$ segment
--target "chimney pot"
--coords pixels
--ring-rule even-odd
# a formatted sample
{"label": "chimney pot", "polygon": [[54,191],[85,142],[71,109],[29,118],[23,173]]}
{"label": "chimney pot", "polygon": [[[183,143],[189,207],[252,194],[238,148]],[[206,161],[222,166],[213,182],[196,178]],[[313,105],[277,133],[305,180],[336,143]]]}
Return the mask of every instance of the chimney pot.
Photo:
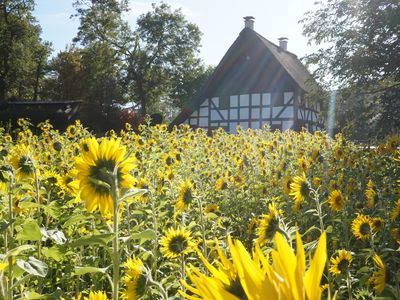
{"label": "chimney pot", "polygon": [[284,37],[282,37],[278,39],[279,43],[279,47],[283,49],[283,50],[287,50],[288,38]]}
{"label": "chimney pot", "polygon": [[245,28],[248,28],[254,30],[254,19],[256,19],[252,16],[246,16],[245,18],[244,16],[245,24]]}

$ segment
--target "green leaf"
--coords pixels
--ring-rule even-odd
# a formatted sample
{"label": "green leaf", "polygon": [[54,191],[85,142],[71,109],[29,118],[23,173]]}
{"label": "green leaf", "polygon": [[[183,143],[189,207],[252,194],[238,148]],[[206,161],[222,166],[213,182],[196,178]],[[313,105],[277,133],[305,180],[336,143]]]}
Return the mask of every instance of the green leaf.
{"label": "green leaf", "polygon": [[31,291],[26,294],[23,295],[25,296],[21,299],[28,300],[32,300],[45,299],[46,297],[46,295],[42,295],[38,293]]}
{"label": "green leaf", "polygon": [[93,217],[92,215],[88,216],[77,214],[79,215],[74,215],[64,223],[64,227],[69,227],[73,225],[75,225],[83,221],[85,221],[89,219],[93,219]]}
{"label": "green leaf", "polygon": [[70,248],[71,247],[76,247],[88,245],[100,245],[107,246],[108,242],[112,240],[114,236],[114,234],[110,233],[108,234],[102,234],[89,236],[83,237],[69,243]]}
{"label": "green leaf", "polygon": [[329,225],[326,230],[326,233],[330,234],[331,232],[332,234],[333,229],[334,228],[330,225]]}
{"label": "green leaf", "polygon": [[157,238],[157,236],[154,230],[148,229],[139,233],[135,233],[133,234],[129,237],[122,238],[123,241],[125,242],[129,240],[140,240],[140,243],[142,243],[148,240],[153,240]]}
{"label": "green leaf", "polygon": [[213,219],[217,219],[218,217],[218,215],[214,213],[207,213],[206,215],[208,219],[213,220]]}
{"label": "green leaf", "polygon": [[58,230],[46,230],[45,228],[41,227],[41,232],[46,239],[50,239],[54,241],[58,244],[60,245],[64,244],[67,240],[63,232]]}
{"label": "green leaf", "polygon": [[44,212],[49,216],[55,219],[57,219],[61,216],[62,212],[62,207],[60,203],[56,201],[53,201],[49,203],[51,204],[45,206],[44,208]]}
{"label": "green leaf", "polygon": [[52,300],[56,300],[60,299],[63,294],[63,292],[58,288],[54,293],[48,294],[40,294],[36,292],[33,291],[25,292],[22,298],[19,299],[23,300],[37,300],[41,299]]}
{"label": "green leaf", "polygon": [[32,250],[36,248],[34,245],[22,245],[17,247],[13,249],[12,249],[6,253],[4,260],[11,256],[16,256],[20,254],[21,252],[29,250]]}
{"label": "green leaf", "polygon": [[129,213],[132,215],[142,215],[146,212],[139,210],[133,210]]}
{"label": "green leaf", "polygon": [[19,202],[18,206],[21,208],[27,209],[31,208],[35,208],[39,206],[38,205],[36,202],[28,201],[22,201],[20,202]]}
{"label": "green leaf", "polygon": [[18,259],[16,262],[17,266],[24,270],[28,273],[37,276],[41,277],[45,277],[47,273],[48,269],[48,265],[43,262],[31,256],[30,256],[27,261],[22,260]]}
{"label": "green leaf", "polygon": [[107,182],[100,180],[94,178],[89,176],[90,177],[87,177],[90,182],[97,186],[100,186],[105,188],[109,190],[111,189],[111,187]]}
{"label": "green leaf", "polygon": [[78,276],[83,275],[89,273],[106,273],[106,272],[108,268],[99,268],[87,266],[85,267],[81,267],[77,266],[76,268],[75,266],[75,272],[74,270],[73,276]]}
{"label": "green leaf", "polygon": [[0,233],[2,233],[6,231],[10,224],[12,224],[15,220],[16,219],[12,219],[11,222],[8,222],[8,221],[4,219],[0,221]]}
{"label": "green leaf", "polygon": [[119,201],[123,201],[128,198],[135,197],[139,197],[144,195],[144,194],[148,193],[148,190],[146,189],[129,189],[123,196]]}
{"label": "green leaf", "polygon": [[58,262],[61,262],[65,257],[66,250],[65,247],[57,245],[54,246],[49,248],[45,247],[41,249],[42,254],[47,258],[51,258]]}
{"label": "green leaf", "polygon": [[29,240],[30,241],[40,241],[42,237],[42,234],[38,225],[35,220],[31,219],[27,219],[23,224],[22,229],[16,236],[16,240],[21,241]]}

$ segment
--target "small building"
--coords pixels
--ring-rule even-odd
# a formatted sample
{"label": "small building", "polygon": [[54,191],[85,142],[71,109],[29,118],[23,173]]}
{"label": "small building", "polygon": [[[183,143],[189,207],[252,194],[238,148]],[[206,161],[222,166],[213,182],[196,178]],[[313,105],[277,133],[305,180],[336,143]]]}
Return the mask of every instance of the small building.
{"label": "small building", "polygon": [[64,129],[75,120],[78,115],[80,106],[83,101],[77,100],[71,100],[69,101],[12,101],[6,102],[0,105],[0,123],[7,123],[16,124],[19,117],[20,118],[28,118],[32,124],[36,125],[41,122],[49,120],[56,129]]}
{"label": "small building", "polygon": [[272,130],[278,129],[283,131],[287,129],[300,130],[303,126],[312,132],[323,128],[323,123],[319,115],[321,108],[321,103],[306,103],[304,95],[315,89],[317,85],[305,67],[295,55],[287,50],[288,38],[279,38],[279,45],[276,45],[254,31],[254,17],[245,17],[245,27],[231,46],[205,84],[192,100],[170,124],[172,126],[184,123],[194,128],[202,128],[208,131],[221,127],[231,133],[235,133],[238,124],[243,129],[251,128],[256,129],[262,128],[265,124],[269,124]]}

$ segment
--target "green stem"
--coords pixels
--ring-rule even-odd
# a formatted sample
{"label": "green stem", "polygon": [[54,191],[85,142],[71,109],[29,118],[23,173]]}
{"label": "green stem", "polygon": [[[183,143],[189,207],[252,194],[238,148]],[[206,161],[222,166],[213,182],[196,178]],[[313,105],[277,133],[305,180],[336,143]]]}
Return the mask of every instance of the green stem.
{"label": "green stem", "polygon": [[[35,187],[37,206],[37,219],[40,227],[42,224],[41,219],[40,200],[40,191],[39,180],[37,170],[37,168],[35,168],[34,176],[35,178]],[[39,240],[38,243],[38,258],[40,261],[41,255],[41,240]]]}
{"label": "green stem", "polygon": [[153,279],[150,272],[147,272],[148,281],[150,285],[154,285],[160,291],[163,300],[169,300],[168,295],[166,291],[161,284],[157,281],[153,280]]}
{"label": "green stem", "polygon": [[[154,258],[152,266],[152,271],[154,278],[155,281],[157,281],[157,265],[158,257],[157,253],[158,245],[158,239],[155,239],[154,244],[153,250],[153,254]],[[157,235],[158,231],[157,212],[155,204],[155,200],[152,196],[151,203],[152,209],[152,213],[153,229],[156,235]]]}
{"label": "green stem", "polygon": [[120,278],[119,272],[120,265],[119,242],[119,233],[118,235],[119,229],[118,219],[119,207],[119,200],[118,181],[117,176],[115,171],[114,174],[114,182],[112,187],[113,209],[113,231],[114,235],[113,242],[113,258],[112,256],[113,264],[113,300],[119,300],[119,276]]}
{"label": "green stem", "polygon": [[[185,254],[181,253],[181,278],[184,280],[186,280],[185,271],[185,262],[184,255]],[[182,288],[183,292],[186,292],[186,289],[183,285]]]}
{"label": "green stem", "polygon": [[[10,184],[10,189],[8,195],[9,216],[9,221],[10,227],[8,241],[6,242],[8,245],[8,250],[13,249],[14,245],[14,238],[13,209],[13,201],[11,191],[11,186]],[[13,258],[11,255],[8,259],[8,296],[10,300],[14,299],[13,298],[13,286],[12,288],[13,282]]]}
{"label": "green stem", "polygon": [[348,271],[347,274],[347,281],[348,295],[348,299],[350,300],[354,299],[352,297],[352,286],[351,282],[350,271]]}
{"label": "green stem", "polygon": [[202,237],[203,241],[202,240],[204,256],[207,258],[208,257],[207,252],[206,242],[205,229],[205,225],[203,213],[202,202],[200,198],[201,197],[197,197],[199,209],[200,211],[200,224],[202,233]]}
{"label": "green stem", "polygon": [[316,202],[316,206],[319,219],[321,232],[323,232],[325,231],[324,226],[322,212],[322,206],[319,201],[319,197],[318,193],[314,190],[313,189],[313,194],[315,202]]}

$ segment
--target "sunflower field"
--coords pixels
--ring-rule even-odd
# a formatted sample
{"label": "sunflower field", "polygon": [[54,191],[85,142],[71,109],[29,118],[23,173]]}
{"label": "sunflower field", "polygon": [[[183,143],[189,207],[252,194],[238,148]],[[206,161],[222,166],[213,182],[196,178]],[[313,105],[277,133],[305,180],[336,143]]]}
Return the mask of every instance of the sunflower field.
{"label": "sunflower field", "polygon": [[270,131],[267,127],[262,130],[240,130],[234,135],[218,129],[211,135],[182,126],[171,131],[165,125],[139,126],[139,133],[134,132],[129,125],[119,133],[111,131],[103,137],[94,136],[78,121],[62,132],[53,129],[51,123],[43,122],[36,129],[25,119],[20,119],[18,128],[11,131],[0,128],[0,299],[79,299],[83,300],[132,299],[400,299],[400,167],[399,136],[391,136],[382,144],[371,147],[350,142],[339,134],[333,139],[323,132]]}

